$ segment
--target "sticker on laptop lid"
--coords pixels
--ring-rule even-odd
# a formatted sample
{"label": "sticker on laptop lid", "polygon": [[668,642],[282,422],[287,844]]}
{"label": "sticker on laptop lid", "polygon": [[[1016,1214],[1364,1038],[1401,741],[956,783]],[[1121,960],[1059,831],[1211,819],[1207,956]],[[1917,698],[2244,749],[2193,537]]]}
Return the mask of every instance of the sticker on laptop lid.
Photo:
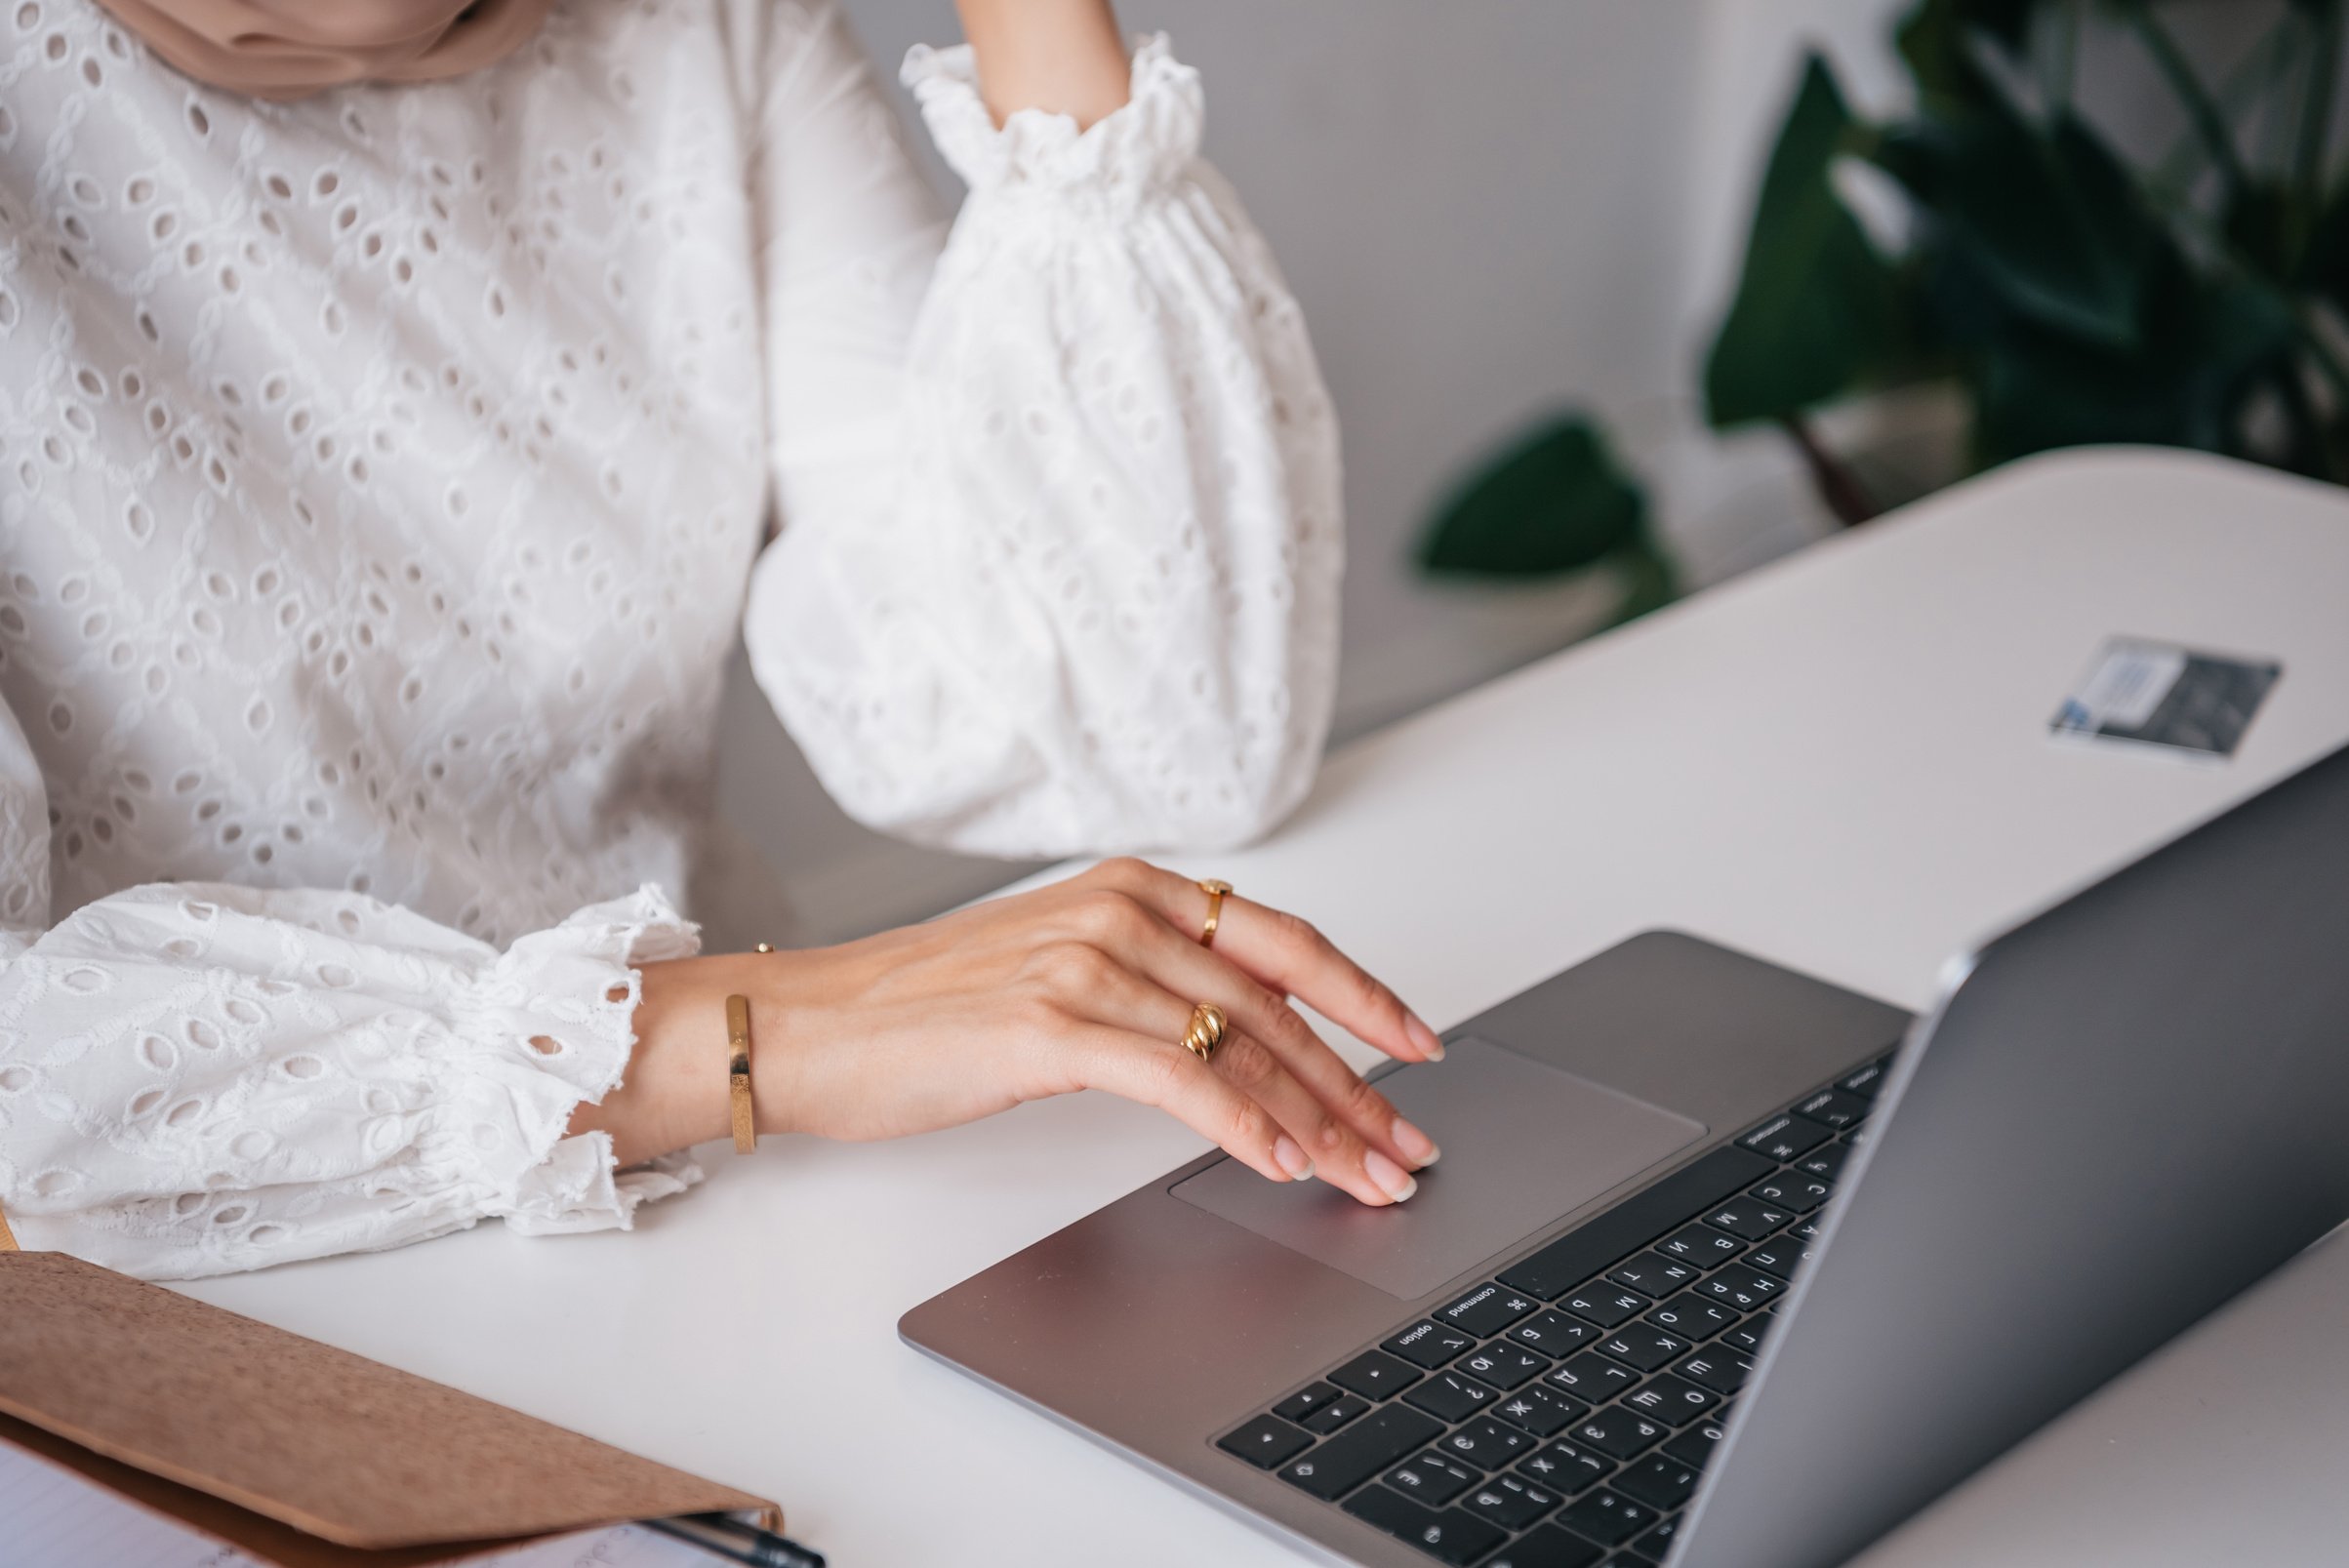
{"label": "sticker on laptop lid", "polygon": [[2116,637],[2106,643],[2049,724],[2055,735],[2158,746],[2214,758],[2230,757],[2283,670],[2280,663],[2244,660],[2143,639]]}

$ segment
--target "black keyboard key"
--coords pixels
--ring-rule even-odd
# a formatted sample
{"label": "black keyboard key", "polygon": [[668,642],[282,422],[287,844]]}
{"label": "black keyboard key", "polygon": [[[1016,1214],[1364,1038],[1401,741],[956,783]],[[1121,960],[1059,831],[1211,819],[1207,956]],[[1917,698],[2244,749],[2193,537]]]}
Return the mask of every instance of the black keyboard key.
{"label": "black keyboard key", "polygon": [[1820,1232],[1816,1218],[1802,1220],[1788,1226],[1782,1234],[1793,1237],[1806,1246],[1818,1240]]}
{"label": "black keyboard key", "polygon": [[1654,1561],[1661,1562],[1668,1556],[1681,1521],[1678,1517],[1667,1517],[1653,1529],[1633,1544],[1633,1549],[1642,1553]]}
{"label": "black keyboard key", "polygon": [[1405,1394],[1404,1401],[1440,1418],[1447,1423],[1459,1421],[1488,1407],[1497,1396],[1495,1389],[1460,1373],[1447,1371],[1435,1374]]}
{"label": "black keyboard key", "polygon": [[1477,1343],[1475,1337],[1429,1321],[1421,1321],[1382,1342],[1380,1348],[1425,1370],[1432,1370],[1445,1364]]}
{"label": "black keyboard key", "polygon": [[1423,1374],[1396,1357],[1374,1349],[1365,1352],[1329,1374],[1329,1382],[1371,1400],[1380,1399],[1417,1383]]}
{"label": "black keyboard key", "polygon": [[1568,1432],[1569,1440],[1595,1449],[1620,1461],[1629,1459],[1650,1447],[1667,1434],[1662,1425],[1622,1407],[1612,1407],[1596,1412],[1575,1425]]}
{"label": "black keyboard key", "polygon": [[1522,1460],[1518,1467],[1519,1471],[1556,1490],[1570,1495],[1602,1479],[1616,1467],[1616,1461],[1597,1451],[1567,1440],[1550,1442]]}
{"label": "black keyboard key", "polygon": [[1510,1531],[1525,1528],[1563,1501],[1560,1495],[1515,1475],[1498,1475],[1490,1478],[1464,1498],[1461,1506],[1471,1513]]}
{"label": "black keyboard key", "polygon": [[1503,1426],[1489,1417],[1478,1417],[1445,1435],[1436,1446],[1447,1458],[1490,1470],[1506,1465],[1532,1448],[1535,1440],[1526,1432]]}
{"label": "black keyboard key", "polygon": [[1616,1491],[1662,1513],[1681,1506],[1694,1491],[1699,1470],[1664,1457],[1654,1457],[1626,1467],[1610,1483]]}
{"label": "black keyboard key", "polygon": [[1892,1059],[1887,1055],[1861,1067],[1840,1080],[1837,1087],[1846,1092],[1873,1100],[1880,1091]]}
{"label": "black keyboard key", "polygon": [[1805,1253],[1790,1236],[1782,1235],[1756,1246],[1741,1261],[1741,1265],[1765,1272],[1781,1280],[1789,1280],[1804,1259]]}
{"label": "black keyboard key", "polygon": [[1414,1547],[1442,1563],[1464,1568],[1492,1550],[1508,1537],[1501,1529],[1456,1508],[1437,1510],[1380,1486],[1371,1486],[1344,1503],[1346,1511]]}
{"label": "black keyboard key", "polygon": [[1691,1341],[1699,1341],[1734,1324],[1739,1315],[1725,1305],[1712,1301],[1696,1291],[1685,1291],[1643,1313],[1643,1321]]}
{"label": "black keyboard key", "polygon": [[1740,1190],[1770,1171],[1770,1162],[1748,1150],[1722,1146],[1596,1217],[1503,1272],[1501,1282],[1547,1300],[1581,1284],[1686,1220],[1688,1216]]}
{"label": "black keyboard key", "polygon": [[1440,1507],[1479,1480],[1478,1472],[1434,1452],[1420,1454],[1385,1475],[1385,1484],[1431,1507]]}
{"label": "black keyboard key", "polygon": [[1738,1140],[1738,1146],[1775,1161],[1790,1161],[1831,1137],[1830,1131],[1816,1123],[1787,1113],[1773,1117]]}
{"label": "black keyboard key", "polygon": [[1694,1264],[1700,1268],[1708,1269],[1733,1260],[1742,1250],[1744,1243],[1741,1239],[1701,1224],[1690,1224],[1658,1244],[1657,1250],[1670,1257]]}
{"label": "black keyboard key", "polygon": [[1797,1114],[1839,1131],[1855,1126],[1865,1119],[1873,1107],[1871,1102],[1862,1096],[1839,1088],[1816,1094],[1794,1107]]}
{"label": "black keyboard key", "polygon": [[1441,1425],[1420,1412],[1397,1405],[1385,1406],[1279,1469],[1283,1479],[1325,1501],[1336,1498],[1428,1443],[1441,1432]]}
{"label": "black keyboard key", "polygon": [[1707,1278],[1699,1288],[1708,1296],[1744,1311],[1751,1311],[1774,1302],[1784,1290],[1785,1282],[1741,1264],[1730,1266]]}
{"label": "black keyboard key", "polygon": [[1606,1275],[1607,1281],[1632,1288],[1658,1299],[1668,1296],[1695,1279],[1701,1270],[1688,1261],[1666,1257],[1652,1251],[1640,1254],[1620,1265]]}
{"label": "black keyboard key", "polygon": [[1269,1469],[1280,1465],[1308,1446],[1313,1440],[1309,1434],[1290,1423],[1271,1415],[1259,1417],[1218,1440],[1218,1446],[1259,1467]]}
{"label": "black keyboard key", "polygon": [[1434,1313],[1436,1321],[1481,1339],[1498,1333],[1510,1324],[1538,1310],[1538,1304],[1516,1288],[1486,1283]]}
{"label": "black keyboard key", "polygon": [[1671,1373],[1659,1374],[1624,1399],[1624,1404],[1676,1427],[1704,1416],[1721,1402],[1721,1392],[1703,1387]]}
{"label": "black keyboard key", "polygon": [[1721,1336],[1717,1344],[1749,1356],[1758,1352],[1767,1332],[1774,1322],[1774,1312],[1750,1318]]}
{"label": "black keyboard key", "polygon": [[1530,1531],[1487,1563],[1483,1568],[1591,1568],[1602,1556],[1603,1548],[1551,1525],[1541,1525]]}
{"label": "black keyboard key", "polygon": [[1543,1437],[1554,1435],[1586,1414],[1590,1406],[1580,1400],[1536,1385],[1516,1391],[1503,1399],[1495,1412],[1500,1418]]}
{"label": "black keyboard key", "polygon": [[1649,1300],[1639,1292],[1627,1291],[1603,1280],[1594,1282],[1588,1287],[1567,1293],[1558,1304],[1564,1310],[1589,1320],[1603,1328],[1611,1328],[1639,1314],[1650,1305]]}
{"label": "black keyboard key", "polygon": [[1299,1423],[1310,1431],[1324,1435],[1355,1420],[1371,1408],[1370,1402],[1355,1394],[1341,1394],[1337,1399],[1321,1404]]}
{"label": "black keyboard key", "polygon": [[1545,1385],[1593,1403],[1601,1403],[1616,1393],[1627,1390],[1640,1381],[1639,1374],[1593,1351],[1580,1353],[1553,1369],[1542,1379]]}
{"label": "black keyboard key", "polygon": [[1742,1195],[1731,1202],[1708,1211],[1704,1218],[1706,1224],[1730,1232],[1748,1242],[1757,1241],[1774,1232],[1794,1217],[1791,1210],[1762,1203],[1750,1197]]}
{"label": "black keyboard key", "polygon": [[1601,1342],[1598,1348],[1600,1353],[1633,1366],[1643,1372],[1651,1372],[1690,1348],[1688,1341],[1644,1324],[1635,1324]]}
{"label": "black keyboard key", "polygon": [[1701,1423],[1686,1429],[1664,1445],[1662,1453],[1686,1466],[1701,1470],[1719,1451],[1720,1445],[1725,1433],[1724,1424],[1720,1419]]}
{"label": "black keyboard key", "polygon": [[1546,1308],[1532,1317],[1512,1326],[1506,1338],[1555,1357],[1562,1357],[1595,1343],[1601,1332],[1597,1326]]}
{"label": "black keyboard key", "polygon": [[1801,1173],[1830,1182],[1838,1180],[1848,1160],[1850,1151],[1847,1146],[1841,1143],[1833,1143],[1814,1149],[1798,1161],[1794,1168]]}
{"label": "black keyboard key", "polygon": [[1504,1390],[1514,1388],[1547,1370],[1553,1364],[1549,1358],[1503,1340],[1489,1345],[1457,1362],[1454,1368]]}
{"label": "black keyboard key", "polygon": [[1273,1414],[1292,1423],[1301,1423],[1310,1415],[1343,1397],[1341,1390],[1326,1382],[1316,1382],[1274,1407]]}
{"label": "black keyboard key", "polygon": [[1796,1171],[1760,1182],[1749,1193],[1750,1197],[1765,1206],[1790,1210],[1797,1214],[1806,1214],[1822,1206],[1833,1195],[1833,1184]]}
{"label": "black keyboard key", "polygon": [[1723,1395],[1733,1394],[1741,1388],[1753,1370],[1754,1362],[1748,1354],[1718,1345],[1697,1351],[1683,1358],[1672,1368],[1673,1375]]}
{"label": "black keyboard key", "polygon": [[1557,1516],[1557,1522],[1605,1545],[1615,1545],[1650,1527],[1657,1519],[1656,1510],[1607,1490],[1600,1490],[1570,1505]]}

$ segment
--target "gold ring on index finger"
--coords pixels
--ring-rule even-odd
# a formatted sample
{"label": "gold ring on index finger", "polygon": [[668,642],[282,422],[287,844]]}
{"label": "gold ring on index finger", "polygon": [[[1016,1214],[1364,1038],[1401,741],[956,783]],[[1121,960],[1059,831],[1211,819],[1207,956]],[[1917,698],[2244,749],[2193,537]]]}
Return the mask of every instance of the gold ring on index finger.
{"label": "gold ring on index finger", "polygon": [[1181,1044],[1205,1063],[1210,1063],[1225,1034],[1228,1021],[1225,1012],[1213,1002],[1200,1002],[1195,1007],[1189,1028]]}
{"label": "gold ring on index finger", "polygon": [[1198,940],[1201,946],[1211,946],[1219,925],[1224,899],[1234,891],[1231,883],[1219,879],[1199,879],[1196,884],[1209,898],[1209,905]]}

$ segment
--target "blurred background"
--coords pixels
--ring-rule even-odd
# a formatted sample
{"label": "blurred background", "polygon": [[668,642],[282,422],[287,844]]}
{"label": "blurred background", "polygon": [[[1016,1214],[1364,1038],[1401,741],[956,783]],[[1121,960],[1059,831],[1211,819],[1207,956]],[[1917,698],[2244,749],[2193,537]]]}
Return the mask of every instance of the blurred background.
{"label": "blurred background", "polygon": [[[2329,0],[1122,0],[1129,30],[1166,29],[1208,91],[1207,152],[1243,195],[1304,306],[1344,427],[1350,557],[1337,742],[1401,716],[1661,601],[1733,577],[2012,452],[2078,439],[2165,439],[2230,448],[2266,421],[2271,461],[2319,467],[2298,393],[2331,406],[2301,317],[2258,313],[2272,294],[2180,282],[2258,263],[2291,286],[2329,243],[2306,140],[2332,155],[2341,8]],[[912,850],[858,828],[828,803],[736,661],[720,782],[720,811],[788,888],[804,942],[834,940],[921,916],[1012,879],[1025,866]],[[850,17],[887,78],[909,45],[958,37],[950,0],[846,0]],[[2223,346],[2254,357],[2266,389],[2204,374]],[[2216,202],[2206,244],[2179,204]],[[2242,146],[2239,169],[2211,140],[2214,117]],[[913,134],[942,193],[960,189]],[[2016,408],[2084,416],[2016,425]],[[2072,122],[2094,128],[2085,148],[2064,139]],[[2048,238],[2086,211],[2087,229]]]}

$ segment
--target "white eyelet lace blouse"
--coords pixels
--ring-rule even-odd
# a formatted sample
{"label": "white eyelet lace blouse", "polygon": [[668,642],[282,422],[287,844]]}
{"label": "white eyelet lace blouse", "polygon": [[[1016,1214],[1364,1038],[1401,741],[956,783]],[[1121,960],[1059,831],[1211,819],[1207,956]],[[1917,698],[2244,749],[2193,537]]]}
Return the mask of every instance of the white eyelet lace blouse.
{"label": "white eyelet lace blouse", "polygon": [[607,1138],[562,1136],[572,1108],[621,1080],[640,963],[693,951],[696,931],[670,908],[707,797],[721,663],[740,625],[763,689],[842,804],[889,831],[973,850],[1032,854],[1247,838],[1307,787],[1331,700],[1340,543],[1335,428],[1297,310],[1234,198],[1197,157],[1199,87],[1155,40],[1136,54],[1130,104],[1087,132],[1033,112],[992,127],[964,51],[914,52],[904,74],[972,195],[946,234],[835,6],[762,0],[566,0],[531,45],[474,77],[266,104],[192,85],[82,0],[12,0],[0,19],[0,1203],[26,1236],[145,1276],[188,1276],[419,1239],[496,1216],[532,1232],[626,1226],[637,1202],[687,1184],[688,1165],[616,1174]]}

